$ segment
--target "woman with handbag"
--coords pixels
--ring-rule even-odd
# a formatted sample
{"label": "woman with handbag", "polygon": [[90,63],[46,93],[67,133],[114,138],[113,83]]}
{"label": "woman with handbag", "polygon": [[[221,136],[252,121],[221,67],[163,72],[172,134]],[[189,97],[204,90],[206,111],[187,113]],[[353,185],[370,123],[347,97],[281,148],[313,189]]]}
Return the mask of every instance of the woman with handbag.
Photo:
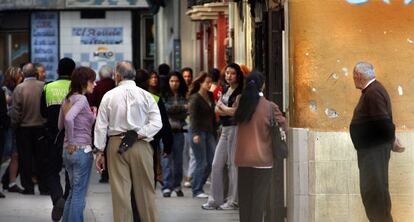
{"label": "woman with handbag", "polygon": [[242,93],[235,115],[235,119],[238,124],[236,146],[235,163],[238,168],[239,216],[240,214],[240,222],[261,222],[263,218],[266,200],[269,190],[271,184],[273,159],[271,128],[271,119],[272,115],[282,129],[286,129],[285,119],[282,114],[277,105],[263,97],[262,92],[264,88],[264,77],[259,71],[253,71],[246,79],[246,86]]}
{"label": "woman with handbag", "polygon": [[83,213],[86,203],[86,197],[88,184],[93,160],[92,145],[92,129],[96,116],[96,110],[91,109],[85,95],[87,93],[92,93],[95,85],[95,79],[96,75],[94,71],[87,67],[79,67],[74,70],[71,76],[71,82],[69,92],[62,105],[59,115],[58,127],[60,131],[65,127],[65,134],[63,156],[63,162],[68,173],[71,189],[65,203],[63,214],[63,222],[69,221],[72,222],[84,222]]}

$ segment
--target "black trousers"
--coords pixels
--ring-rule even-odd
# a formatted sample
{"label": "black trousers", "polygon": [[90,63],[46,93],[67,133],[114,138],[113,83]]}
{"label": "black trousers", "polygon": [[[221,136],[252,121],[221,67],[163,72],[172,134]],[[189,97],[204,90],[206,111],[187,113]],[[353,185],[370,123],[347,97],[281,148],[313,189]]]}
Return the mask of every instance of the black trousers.
{"label": "black trousers", "polygon": [[239,210],[240,222],[262,222],[263,220],[267,198],[269,191],[271,183],[272,173],[272,169],[262,169],[247,167],[238,167],[238,184],[239,206]]}
{"label": "black trousers", "polygon": [[5,131],[4,129],[0,129],[0,165],[1,167],[3,155],[5,142]]}
{"label": "black trousers", "polygon": [[61,183],[60,176],[60,172],[62,169],[63,159],[62,161],[63,141],[63,135],[60,140],[55,139],[60,131],[56,128],[48,128],[46,132],[47,132],[47,136],[48,142],[46,149],[47,166],[45,174],[46,174],[47,185],[48,185],[51,198],[54,205],[61,198],[66,198],[70,189],[70,183],[68,177],[67,172],[65,172],[65,179],[66,183],[65,190],[65,195],[64,195]]}
{"label": "black trousers", "polygon": [[391,201],[389,192],[388,177],[388,173],[390,153],[393,144],[384,144],[370,148],[357,150],[358,163],[360,178],[360,190],[363,204],[364,204],[366,214],[369,220],[373,222],[391,222],[393,221],[391,213]]}
{"label": "black trousers", "polygon": [[47,142],[46,135],[44,127],[38,126],[40,127],[21,127],[17,129],[16,134],[17,145],[19,156],[19,163],[20,175],[21,183],[24,189],[28,192],[34,192],[34,185],[32,180],[33,172],[33,167],[35,167],[38,178],[39,191],[47,191],[48,187],[46,182],[47,160]]}

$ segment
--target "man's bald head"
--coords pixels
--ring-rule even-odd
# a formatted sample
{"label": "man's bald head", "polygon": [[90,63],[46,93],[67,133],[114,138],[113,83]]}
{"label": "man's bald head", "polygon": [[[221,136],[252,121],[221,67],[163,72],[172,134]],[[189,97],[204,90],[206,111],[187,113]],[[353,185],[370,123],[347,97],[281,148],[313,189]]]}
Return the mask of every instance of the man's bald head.
{"label": "man's bald head", "polygon": [[36,70],[35,66],[32,63],[28,63],[23,66],[22,71],[24,75],[24,77],[36,77]]}

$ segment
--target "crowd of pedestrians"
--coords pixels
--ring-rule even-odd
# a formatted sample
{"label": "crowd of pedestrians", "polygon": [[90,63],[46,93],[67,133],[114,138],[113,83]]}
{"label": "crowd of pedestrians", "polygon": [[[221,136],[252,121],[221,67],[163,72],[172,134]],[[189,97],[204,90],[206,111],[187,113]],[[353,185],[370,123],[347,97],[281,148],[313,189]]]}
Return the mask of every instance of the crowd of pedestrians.
{"label": "crowd of pedestrians", "polygon": [[[247,66],[230,63],[222,70],[215,69],[195,74],[190,67],[172,71],[168,64],[160,64],[157,70],[136,70],[131,62],[120,60],[114,68],[104,64],[97,75],[90,67],[77,67],[72,58],[61,58],[57,68],[58,80],[46,83],[45,67],[41,64],[26,63],[19,67],[10,67],[5,73],[0,102],[0,153],[10,157],[9,166],[2,178],[3,190],[34,196],[36,183],[41,195],[50,195],[53,206],[51,216],[53,221],[83,221],[89,179],[95,154],[95,167],[101,175],[99,182],[109,184],[111,188],[114,221],[160,221],[155,201],[156,183],[160,183],[163,198],[184,197],[183,187],[191,188],[193,197],[207,200],[200,207],[205,210],[233,210],[242,209],[241,221],[253,221],[245,218],[257,218],[263,215],[266,190],[269,189],[272,160],[264,158],[260,147],[269,145],[270,135],[268,131],[267,108],[270,104],[280,125],[285,127],[285,120],[277,106],[263,98],[264,78],[259,72],[249,72]],[[63,167],[65,174],[65,182],[63,190],[60,176]],[[209,194],[205,192],[204,185],[209,182],[212,186]],[[260,193],[260,202],[252,199]],[[259,156],[255,162],[249,162],[255,155]],[[21,187],[15,182],[19,174]],[[264,181],[259,184],[247,184],[254,181]],[[257,152],[250,152],[252,146]],[[0,192],[0,197],[6,196]]]}

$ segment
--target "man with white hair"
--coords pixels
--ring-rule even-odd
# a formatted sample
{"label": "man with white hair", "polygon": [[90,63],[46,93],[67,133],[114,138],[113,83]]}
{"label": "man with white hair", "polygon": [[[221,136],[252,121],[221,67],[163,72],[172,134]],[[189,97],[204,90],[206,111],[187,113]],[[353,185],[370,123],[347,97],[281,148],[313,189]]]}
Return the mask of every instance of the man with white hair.
{"label": "man with white hair", "polygon": [[[109,136],[107,151],[108,153],[108,166],[109,173],[113,207],[113,221],[132,222],[133,218],[131,202],[131,191],[133,186],[135,201],[136,199],[141,221],[154,222],[159,222],[158,211],[155,202],[155,193],[153,163],[153,150],[149,142],[153,140],[154,135],[162,128],[162,123],[159,109],[156,102],[151,94],[144,90],[136,86],[134,80],[136,75],[136,71],[131,62],[126,61],[122,61],[117,64],[115,75],[115,80],[118,86],[106,93],[103,98],[99,108],[95,126],[94,139],[94,144],[98,150],[96,161],[96,167],[99,172],[105,169],[103,151],[106,144],[107,136]],[[123,138],[133,143],[128,143],[125,149],[119,149]]]}
{"label": "man with white hair", "polygon": [[388,169],[390,156],[390,152],[395,146],[395,152],[403,151],[403,149],[395,138],[395,128],[392,115],[391,100],[386,90],[381,83],[376,80],[373,65],[365,62],[360,62],[356,64],[353,73],[353,77],[356,88],[361,90],[362,94],[354,112],[350,127],[351,138],[357,153],[360,181],[360,191],[366,214],[370,221],[381,222],[392,222],[391,207],[391,202],[388,185]]}
{"label": "man with white hair", "polygon": [[[94,89],[92,94],[87,95],[87,97],[91,107],[97,108],[100,104],[102,99],[105,94],[106,93],[112,89],[115,88],[115,82],[113,79],[114,71],[112,67],[108,65],[104,65],[100,68],[99,72],[99,76],[100,80],[96,82],[96,85]],[[108,183],[109,179],[108,173],[107,169],[104,169],[101,174],[101,177],[99,181],[101,183]],[[105,161],[107,160],[106,155],[106,151],[105,154]],[[106,161],[105,164],[107,163]]]}

